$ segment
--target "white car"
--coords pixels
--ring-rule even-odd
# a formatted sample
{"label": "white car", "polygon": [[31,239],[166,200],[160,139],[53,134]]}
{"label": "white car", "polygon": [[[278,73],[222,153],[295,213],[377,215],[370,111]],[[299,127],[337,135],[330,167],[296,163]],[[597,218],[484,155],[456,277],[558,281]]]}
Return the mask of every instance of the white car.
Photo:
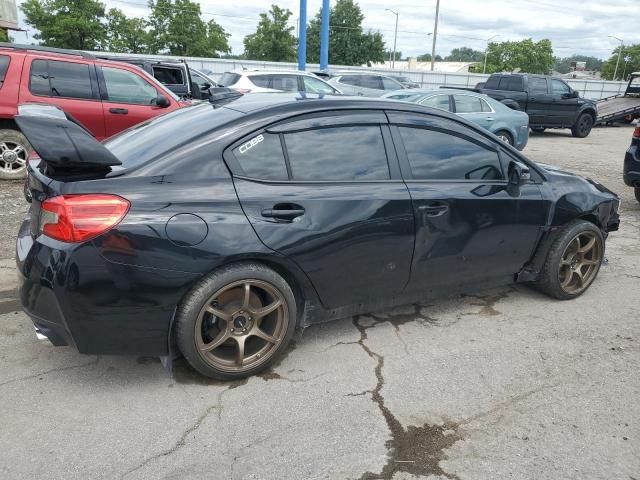
{"label": "white car", "polygon": [[310,73],[299,71],[239,70],[240,71],[226,72],[218,79],[218,86],[231,88],[242,93],[295,92],[322,93],[332,95],[338,95],[342,93],[340,90]]}

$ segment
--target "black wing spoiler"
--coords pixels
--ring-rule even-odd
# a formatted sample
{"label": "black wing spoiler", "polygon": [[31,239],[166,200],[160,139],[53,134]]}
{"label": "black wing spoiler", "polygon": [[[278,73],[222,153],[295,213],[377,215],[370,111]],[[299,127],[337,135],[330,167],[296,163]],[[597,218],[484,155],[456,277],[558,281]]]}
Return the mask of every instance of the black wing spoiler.
{"label": "black wing spoiler", "polygon": [[110,170],[110,167],[121,165],[121,161],[117,158],[101,143],[97,140],[83,127],[70,119],[65,115],[51,115],[35,109],[28,111],[23,110],[15,118],[16,123],[35,151],[46,164],[54,170],[68,172],[81,172],[101,170]]}

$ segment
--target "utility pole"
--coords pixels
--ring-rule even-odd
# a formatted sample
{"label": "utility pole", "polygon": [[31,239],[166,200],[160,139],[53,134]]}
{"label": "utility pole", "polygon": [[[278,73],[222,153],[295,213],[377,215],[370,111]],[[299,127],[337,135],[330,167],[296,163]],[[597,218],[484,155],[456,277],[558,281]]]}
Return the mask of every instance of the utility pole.
{"label": "utility pole", "polygon": [[613,80],[616,80],[618,68],[621,56],[623,49],[623,44],[624,44],[623,40],[617,37],[610,35],[607,37],[613,38],[619,41],[620,43],[619,52],[618,56],[614,73]]}
{"label": "utility pole", "polygon": [[432,48],[431,63],[431,71],[435,70],[434,69],[435,54],[436,44],[437,32],[438,22],[439,8],[440,0],[437,0],[436,7],[435,18],[435,22],[433,36]]}
{"label": "utility pole", "polygon": [[393,53],[393,57],[389,60],[391,60],[391,68],[393,69],[395,68],[396,48],[397,37],[398,25],[398,21],[399,13],[391,9],[387,8],[386,11],[389,11],[394,14],[396,18],[395,21],[395,31],[394,38]]}
{"label": "utility pole", "polygon": [[322,6],[321,19],[321,33],[320,37],[321,41],[320,50],[320,69],[325,71],[328,67],[329,41],[329,31],[330,9],[330,0],[323,0]]}
{"label": "utility pole", "polygon": [[495,35],[486,40],[486,44],[484,58],[483,74],[485,74],[486,73],[487,57],[488,50],[488,46],[491,40],[501,35]]}
{"label": "utility pole", "polygon": [[305,71],[306,67],[306,24],[307,4],[307,0],[300,0],[300,8],[298,26],[298,70]]}

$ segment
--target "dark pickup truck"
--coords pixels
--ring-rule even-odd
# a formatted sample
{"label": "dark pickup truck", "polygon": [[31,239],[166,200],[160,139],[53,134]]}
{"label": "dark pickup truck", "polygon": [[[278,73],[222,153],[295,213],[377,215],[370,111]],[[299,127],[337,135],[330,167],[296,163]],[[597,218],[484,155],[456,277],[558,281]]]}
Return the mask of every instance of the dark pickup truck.
{"label": "dark pickup truck", "polygon": [[508,73],[491,75],[481,88],[475,89],[501,102],[510,107],[526,112],[529,116],[529,124],[533,131],[541,132],[548,128],[570,128],[574,137],[583,138],[588,136],[597,118],[597,109],[595,101],[584,99],[563,80],[543,75]]}

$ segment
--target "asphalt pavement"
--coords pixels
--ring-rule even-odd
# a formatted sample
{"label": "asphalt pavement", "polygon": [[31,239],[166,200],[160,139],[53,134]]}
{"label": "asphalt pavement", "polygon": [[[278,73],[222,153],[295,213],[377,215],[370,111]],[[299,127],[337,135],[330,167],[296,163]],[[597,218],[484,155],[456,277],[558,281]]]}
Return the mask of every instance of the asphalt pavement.
{"label": "asphalt pavement", "polygon": [[241,382],[221,383],[199,377],[181,360],[170,375],[155,358],[142,357],[90,356],[36,340],[30,321],[18,308],[12,246],[20,216],[26,208],[19,183],[0,183],[3,206],[0,226],[0,479],[318,479],[419,478],[468,480],[493,479],[609,479],[640,480],[640,228],[640,205],[621,179],[622,158],[631,138],[631,127],[595,128],[587,139],[573,139],[565,129],[532,136],[524,153],[534,160],[555,164],[594,178],[623,196],[621,231],[612,234],[607,243],[607,261],[588,293],[573,301],[555,301],[526,286],[507,287],[315,326],[298,336],[284,358],[268,372]]}

